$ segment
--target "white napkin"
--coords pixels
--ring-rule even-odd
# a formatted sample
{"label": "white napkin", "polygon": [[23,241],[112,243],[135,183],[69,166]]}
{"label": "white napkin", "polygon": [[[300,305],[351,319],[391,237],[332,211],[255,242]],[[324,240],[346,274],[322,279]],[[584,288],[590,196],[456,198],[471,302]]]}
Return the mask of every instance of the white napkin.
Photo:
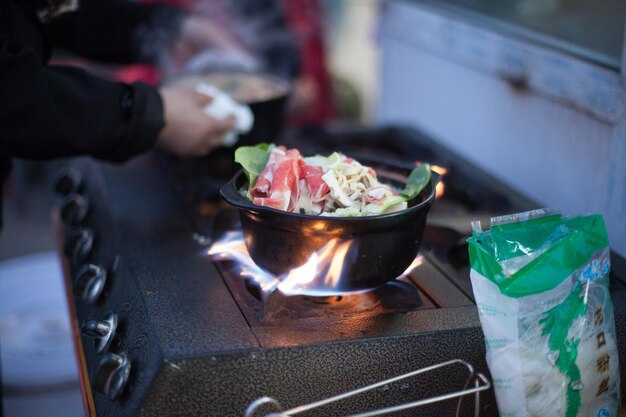
{"label": "white napkin", "polygon": [[212,97],[212,102],[203,108],[204,113],[216,119],[221,120],[225,119],[230,116],[234,117],[235,121],[233,129],[225,133],[222,140],[222,144],[229,147],[233,146],[238,140],[238,135],[248,133],[251,129],[254,123],[254,116],[249,106],[237,102],[230,96],[221,90],[212,85],[204,83],[198,83],[195,88],[197,92]]}

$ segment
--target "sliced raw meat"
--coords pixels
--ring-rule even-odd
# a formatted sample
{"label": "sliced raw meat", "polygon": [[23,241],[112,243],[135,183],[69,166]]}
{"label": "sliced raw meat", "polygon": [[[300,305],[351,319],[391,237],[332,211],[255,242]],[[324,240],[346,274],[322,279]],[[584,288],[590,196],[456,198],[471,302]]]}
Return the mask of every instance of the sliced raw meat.
{"label": "sliced raw meat", "polygon": [[[300,176],[300,166],[299,162],[301,157],[299,151],[295,150],[290,150],[285,153],[283,148],[273,156],[271,169],[265,173],[269,165],[265,168],[259,179],[263,176],[263,181],[257,190],[258,180],[252,192],[254,204],[271,207],[281,210],[291,211],[295,206],[300,194],[298,183]],[[269,189],[267,186],[269,182]]]}
{"label": "sliced raw meat", "polygon": [[262,172],[260,173],[254,186],[250,192],[251,196],[254,197],[264,198],[269,197],[270,189],[273,179],[273,173],[277,162],[284,160],[287,152],[284,146],[279,146],[273,148],[270,152],[266,165]]}
{"label": "sliced raw meat", "polygon": [[302,174],[308,188],[310,194],[313,199],[318,199],[327,194],[330,190],[328,186],[324,181],[322,177],[324,173],[322,167],[317,167],[306,165],[302,165]]}
{"label": "sliced raw meat", "polygon": [[371,188],[364,192],[363,199],[367,203],[379,202],[386,198],[398,194],[391,189],[383,186]]}

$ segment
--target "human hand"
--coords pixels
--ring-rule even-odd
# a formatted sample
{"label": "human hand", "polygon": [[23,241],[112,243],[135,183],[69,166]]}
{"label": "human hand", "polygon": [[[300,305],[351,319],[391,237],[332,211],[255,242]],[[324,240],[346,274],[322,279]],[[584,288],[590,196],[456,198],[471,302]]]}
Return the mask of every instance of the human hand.
{"label": "human hand", "polygon": [[234,127],[233,117],[222,120],[218,120],[206,115],[203,111],[204,107],[212,101],[211,97],[193,90],[170,87],[163,87],[160,91],[164,108],[165,126],[157,139],[157,146],[166,151],[181,157],[196,157],[205,155],[215,148],[221,145],[225,133]]}

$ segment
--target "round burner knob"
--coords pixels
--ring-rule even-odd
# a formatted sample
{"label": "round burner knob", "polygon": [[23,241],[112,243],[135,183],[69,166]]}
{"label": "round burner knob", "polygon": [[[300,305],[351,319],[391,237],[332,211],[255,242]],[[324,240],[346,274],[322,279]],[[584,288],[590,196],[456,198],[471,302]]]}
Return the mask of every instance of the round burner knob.
{"label": "round burner knob", "polygon": [[106,283],[107,277],[107,272],[103,267],[92,264],[86,264],[78,272],[74,285],[74,295],[88,303],[91,304],[95,303],[101,295]]}
{"label": "round burner knob", "polygon": [[72,193],[65,197],[61,203],[61,218],[64,222],[75,225],[81,224],[85,219],[89,209],[88,199],[80,194]]}
{"label": "round burner knob", "polygon": [[85,336],[93,338],[94,350],[99,354],[105,351],[109,348],[117,330],[118,320],[117,314],[113,312],[108,312],[102,320],[90,319],[86,320],[81,326],[81,333]]}
{"label": "round burner knob", "polygon": [[58,172],[55,182],[54,188],[56,194],[62,197],[67,196],[73,193],[78,193],[82,188],[83,183],[82,179],[82,175],[76,170],[72,168],[64,168]]}
{"label": "round burner knob", "polygon": [[127,356],[124,352],[117,354],[109,352],[104,355],[98,364],[92,382],[92,387],[95,391],[105,395],[108,399],[113,400],[117,399],[123,393],[129,378],[131,366]]}
{"label": "round burner knob", "polygon": [[93,249],[94,241],[94,236],[91,230],[82,228],[73,231],[68,235],[64,245],[64,254],[76,263],[87,261],[90,257]]}

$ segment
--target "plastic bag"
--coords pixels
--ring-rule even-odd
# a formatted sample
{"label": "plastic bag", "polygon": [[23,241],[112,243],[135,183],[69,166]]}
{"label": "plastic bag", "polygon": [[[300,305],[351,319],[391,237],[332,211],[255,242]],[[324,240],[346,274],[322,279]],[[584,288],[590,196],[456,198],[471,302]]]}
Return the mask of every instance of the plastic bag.
{"label": "plastic bag", "polygon": [[598,215],[567,218],[541,210],[492,219],[490,230],[482,231],[479,223],[473,224],[474,232],[469,241],[472,285],[486,342],[487,361],[493,380],[500,417],[548,416],[557,417],[619,417],[619,371],[613,310],[609,292],[610,251],[603,218]]}

